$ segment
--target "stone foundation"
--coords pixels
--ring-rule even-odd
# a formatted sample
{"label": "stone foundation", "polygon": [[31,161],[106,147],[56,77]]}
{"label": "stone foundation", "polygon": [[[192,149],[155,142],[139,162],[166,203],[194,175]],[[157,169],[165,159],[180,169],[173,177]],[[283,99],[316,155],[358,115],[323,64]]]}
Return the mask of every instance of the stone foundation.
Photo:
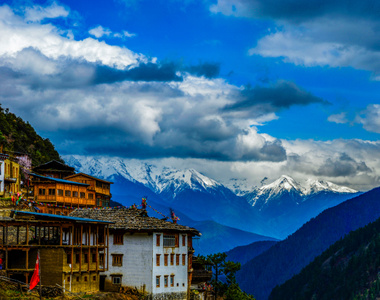
{"label": "stone foundation", "polygon": [[146,300],[187,300],[187,293],[185,292],[180,292],[176,293],[162,293],[151,295],[145,297]]}

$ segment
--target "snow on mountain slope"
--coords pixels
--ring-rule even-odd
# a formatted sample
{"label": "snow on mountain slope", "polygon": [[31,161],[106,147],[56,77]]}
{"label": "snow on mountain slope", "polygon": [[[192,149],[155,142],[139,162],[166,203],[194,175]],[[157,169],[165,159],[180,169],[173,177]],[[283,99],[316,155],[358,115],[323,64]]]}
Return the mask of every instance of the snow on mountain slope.
{"label": "snow on mountain slope", "polygon": [[165,167],[161,168],[149,163],[137,160],[112,157],[96,157],[73,155],[63,157],[67,164],[73,166],[78,171],[92,175],[97,177],[112,180],[117,174],[131,181],[140,183],[157,193],[161,193],[167,189],[177,192],[185,188],[196,190],[206,190],[220,187],[221,185],[214,180],[207,177],[193,169],[181,170],[177,170],[173,168]]}
{"label": "snow on mountain slope", "polygon": [[323,191],[328,191],[338,193],[357,193],[357,191],[349,188],[348,187],[340,186],[330,182],[321,180],[316,180],[308,179],[305,184],[306,194],[308,195],[316,193]]}

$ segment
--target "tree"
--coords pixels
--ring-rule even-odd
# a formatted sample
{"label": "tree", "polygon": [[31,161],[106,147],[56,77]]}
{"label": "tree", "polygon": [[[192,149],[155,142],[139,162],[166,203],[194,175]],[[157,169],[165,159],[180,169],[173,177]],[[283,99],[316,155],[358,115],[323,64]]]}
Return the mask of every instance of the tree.
{"label": "tree", "polygon": [[[211,282],[210,282],[214,288],[215,294],[215,299],[219,295],[224,295],[226,298],[226,300],[234,300],[238,299],[245,300],[254,300],[253,296],[249,295],[242,291],[236,281],[235,277],[236,273],[241,267],[241,263],[236,263],[232,261],[226,261],[227,256],[226,253],[217,253],[206,256],[199,256],[199,260],[202,264],[211,268],[213,275]],[[225,278],[225,281],[220,280]]]}

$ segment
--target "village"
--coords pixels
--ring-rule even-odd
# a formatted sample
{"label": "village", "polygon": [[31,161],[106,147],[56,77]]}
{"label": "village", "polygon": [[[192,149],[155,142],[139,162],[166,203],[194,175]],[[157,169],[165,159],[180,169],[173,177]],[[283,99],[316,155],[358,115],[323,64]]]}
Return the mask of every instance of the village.
{"label": "village", "polygon": [[41,286],[58,288],[61,294],[71,294],[104,292],[137,293],[141,299],[213,299],[211,289],[207,284],[213,274],[194,258],[193,238],[202,236],[198,230],[177,223],[177,218],[174,213],[168,218],[163,219],[147,216],[147,199],[143,198],[141,202],[130,207],[110,207],[112,182],[82,173],[76,173],[74,168],[55,160],[32,168],[32,160],[25,154],[2,154],[0,156],[0,278],[23,284],[28,288],[40,289],[41,294]]}

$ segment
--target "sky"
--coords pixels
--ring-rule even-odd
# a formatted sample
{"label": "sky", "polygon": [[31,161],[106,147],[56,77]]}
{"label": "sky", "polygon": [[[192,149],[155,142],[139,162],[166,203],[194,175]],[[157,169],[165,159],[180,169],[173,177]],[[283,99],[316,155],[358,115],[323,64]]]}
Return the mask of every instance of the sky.
{"label": "sky", "polygon": [[353,1],[335,0],[116,0],[99,1],[70,0],[52,1],[0,0],[0,102],[2,106],[31,123],[40,135],[51,140],[61,155],[74,154],[119,157],[143,160],[180,168],[193,168],[214,179],[225,183],[232,178],[245,180],[248,184],[260,186],[265,178],[270,182],[285,174],[299,180],[310,178],[326,180],[363,191],[380,186],[380,93],[380,2],[372,0]]}

